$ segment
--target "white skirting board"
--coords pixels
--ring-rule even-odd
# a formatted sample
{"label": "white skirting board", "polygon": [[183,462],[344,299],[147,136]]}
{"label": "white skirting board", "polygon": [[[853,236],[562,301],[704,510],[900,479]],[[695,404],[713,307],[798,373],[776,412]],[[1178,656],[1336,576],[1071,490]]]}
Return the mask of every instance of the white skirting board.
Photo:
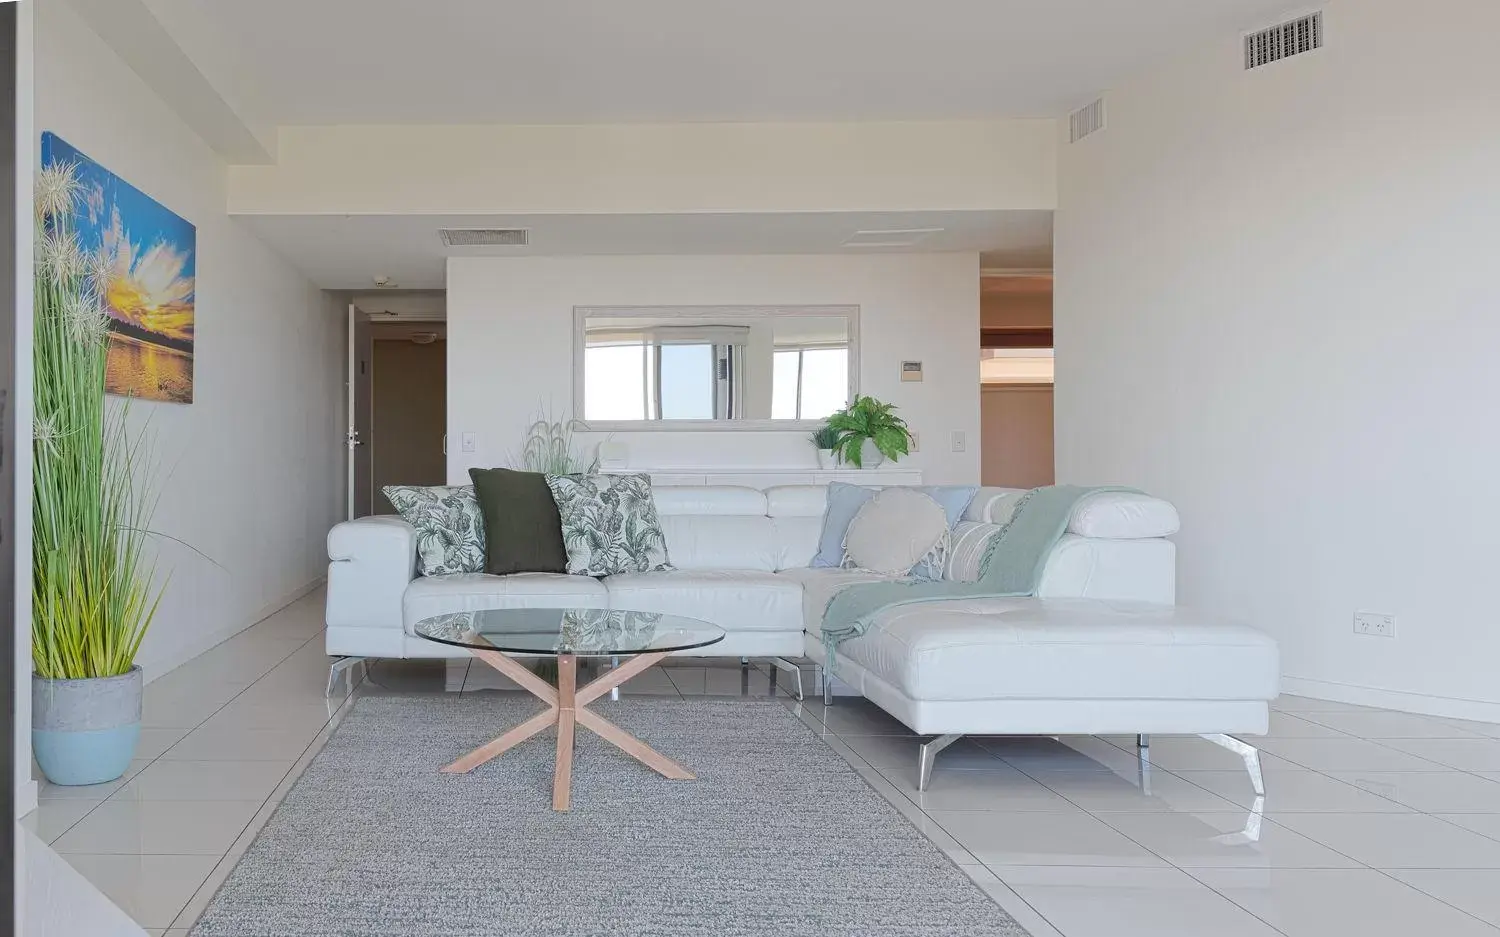
{"label": "white skirting board", "polygon": [[1297,696],[1448,718],[1455,718],[1483,722],[1500,723],[1500,702],[1463,699],[1345,684],[1297,677],[1283,676],[1281,683],[1281,693]]}
{"label": "white skirting board", "polygon": [[198,640],[183,646],[165,657],[145,662],[145,684],[150,683],[241,632],[271,616],[309,594],[323,585],[327,576],[321,576],[289,594],[274,600],[255,613],[245,622],[201,636]]}
{"label": "white skirting board", "polygon": [[26,829],[16,824],[17,859],[21,872],[18,891],[20,933],[32,937],[143,937],[146,932],[65,860]]}

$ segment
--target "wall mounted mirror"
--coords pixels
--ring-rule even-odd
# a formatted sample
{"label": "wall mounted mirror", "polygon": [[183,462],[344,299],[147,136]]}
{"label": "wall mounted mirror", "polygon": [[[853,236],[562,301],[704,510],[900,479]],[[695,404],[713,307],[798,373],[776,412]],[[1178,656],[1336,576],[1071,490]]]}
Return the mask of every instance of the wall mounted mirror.
{"label": "wall mounted mirror", "polygon": [[858,391],[858,308],[851,306],[579,307],[575,309],[574,414],[590,430],[751,429],[798,429],[812,426],[846,405]]}

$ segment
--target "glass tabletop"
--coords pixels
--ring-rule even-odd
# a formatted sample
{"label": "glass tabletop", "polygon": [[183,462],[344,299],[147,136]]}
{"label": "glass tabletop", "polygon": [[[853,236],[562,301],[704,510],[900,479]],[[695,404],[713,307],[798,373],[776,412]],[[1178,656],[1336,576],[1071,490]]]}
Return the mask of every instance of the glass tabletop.
{"label": "glass tabletop", "polygon": [[537,655],[613,656],[686,650],[710,645],[723,640],[726,634],[721,628],[696,619],[675,615],[612,609],[524,608],[516,609],[495,609],[442,615],[420,620],[413,629],[419,637],[460,647]]}

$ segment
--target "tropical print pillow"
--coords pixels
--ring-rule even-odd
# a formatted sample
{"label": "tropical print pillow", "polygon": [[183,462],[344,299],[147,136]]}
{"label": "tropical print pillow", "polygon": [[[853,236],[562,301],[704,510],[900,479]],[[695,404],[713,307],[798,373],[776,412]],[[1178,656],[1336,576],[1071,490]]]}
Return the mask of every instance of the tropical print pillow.
{"label": "tropical print pillow", "polygon": [[546,479],[559,511],[569,574],[599,577],[617,574],[670,570],[665,541],[654,504],[649,475],[561,475],[547,474]]}
{"label": "tropical print pillow", "polygon": [[381,490],[405,520],[416,529],[419,573],[424,577],[462,573],[483,572],[485,567],[485,541],[482,517],[473,486],[442,487],[386,486]]}

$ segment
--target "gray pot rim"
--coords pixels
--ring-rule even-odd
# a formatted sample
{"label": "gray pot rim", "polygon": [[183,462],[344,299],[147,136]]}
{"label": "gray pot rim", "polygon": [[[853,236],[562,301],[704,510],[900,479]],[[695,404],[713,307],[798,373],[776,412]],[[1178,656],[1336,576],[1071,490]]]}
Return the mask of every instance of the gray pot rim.
{"label": "gray pot rim", "polygon": [[47,678],[33,672],[31,676],[34,683],[66,685],[91,682],[114,681],[127,681],[138,678],[143,672],[141,665],[134,664],[125,673],[103,677],[67,678]]}

